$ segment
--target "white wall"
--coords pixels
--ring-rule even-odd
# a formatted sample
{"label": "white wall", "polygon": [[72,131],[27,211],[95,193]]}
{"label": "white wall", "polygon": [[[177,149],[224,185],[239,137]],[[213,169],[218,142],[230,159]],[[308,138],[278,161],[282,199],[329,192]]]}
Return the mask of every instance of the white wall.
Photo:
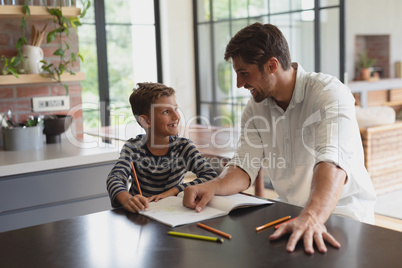
{"label": "white wall", "polygon": [[161,20],[162,50],[163,72],[163,83],[176,89],[176,99],[179,106],[186,118],[182,118],[182,123],[192,117],[196,115],[195,77],[193,22],[192,1],[186,0],[160,0]]}
{"label": "white wall", "polygon": [[395,77],[395,61],[402,61],[402,0],[347,0],[346,13],[347,11],[346,24],[346,51],[348,79],[353,81],[354,73],[355,52],[354,49],[355,35],[390,35],[390,51],[391,77]]}

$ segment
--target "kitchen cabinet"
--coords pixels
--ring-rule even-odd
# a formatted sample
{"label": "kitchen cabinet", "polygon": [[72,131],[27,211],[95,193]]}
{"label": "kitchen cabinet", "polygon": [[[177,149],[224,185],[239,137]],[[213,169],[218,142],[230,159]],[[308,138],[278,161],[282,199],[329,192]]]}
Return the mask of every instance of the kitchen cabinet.
{"label": "kitchen cabinet", "polygon": [[118,158],[122,143],[117,145],[100,143],[92,139],[84,139],[81,144],[73,144],[68,139],[64,139],[58,144],[45,144],[43,148],[34,150],[18,151],[0,151],[0,232],[22,228],[97,212],[111,209],[110,200],[106,188],[106,179],[115,162]]}

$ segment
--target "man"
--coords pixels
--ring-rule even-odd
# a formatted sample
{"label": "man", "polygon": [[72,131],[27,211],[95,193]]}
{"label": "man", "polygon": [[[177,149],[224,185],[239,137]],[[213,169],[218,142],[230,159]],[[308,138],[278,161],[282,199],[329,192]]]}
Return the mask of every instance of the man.
{"label": "man", "polygon": [[291,232],[287,247],[288,252],[293,252],[298,241],[302,239],[306,253],[314,254],[313,242],[320,253],[327,252],[325,241],[337,248],[341,245],[326,229],[324,225],[331,213],[370,223],[374,222],[373,207],[376,199],[374,189],[364,165],[364,156],[354,108],[354,99],[347,87],[334,77],[319,73],[306,73],[298,63],[291,63],[289,49],[286,40],[278,28],[272,25],[255,23],[239,31],[226,46],[225,60],[231,60],[237,75],[237,86],[250,90],[252,98],[248,103],[242,115],[242,133],[235,156],[216,179],[199,185],[186,188],[184,192],[183,205],[200,212],[214,195],[228,195],[243,191],[253,184],[261,165],[268,162],[266,169],[275,190],[284,202],[304,207],[298,219],[283,225],[269,237],[273,241]]}

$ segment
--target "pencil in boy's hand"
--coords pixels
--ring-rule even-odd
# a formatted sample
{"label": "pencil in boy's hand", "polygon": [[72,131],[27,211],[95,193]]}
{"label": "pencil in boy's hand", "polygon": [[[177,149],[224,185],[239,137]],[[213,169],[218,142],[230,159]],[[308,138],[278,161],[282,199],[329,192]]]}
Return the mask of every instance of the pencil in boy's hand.
{"label": "pencil in boy's hand", "polygon": [[132,161],[130,162],[132,169],[132,171],[134,175],[134,179],[135,179],[138,190],[140,195],[142,196],[142,194],[138,179],[136,173],[134,166]]}
{"label": "pencil in boy's hand", "polygon": [[203,224],[201,223],[197,223],[197,227],[198,226],[202,228],[217,234],[229,239],[231,239],[231,235],[223,232],[214,228],[211,227]]}

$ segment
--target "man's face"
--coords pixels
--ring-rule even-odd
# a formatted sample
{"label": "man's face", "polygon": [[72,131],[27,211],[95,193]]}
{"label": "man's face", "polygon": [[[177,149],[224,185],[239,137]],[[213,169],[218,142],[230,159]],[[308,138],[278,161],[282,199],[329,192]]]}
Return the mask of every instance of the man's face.
{"label": "man's face", "polygon": [[266,98],[272,96],[273,92],[273,88],[272,79],[270,79],[270,74],[269,67],[267,70],[267,63],[264,67],[264,71],[263,74],[256,64],[249,64],[245,63],[239,59],[233,58],[233,67],[237,75],[237,87],[239,88],[243,87],[250,90],[251,94],[253,98],[256,102],[261,102]]}

